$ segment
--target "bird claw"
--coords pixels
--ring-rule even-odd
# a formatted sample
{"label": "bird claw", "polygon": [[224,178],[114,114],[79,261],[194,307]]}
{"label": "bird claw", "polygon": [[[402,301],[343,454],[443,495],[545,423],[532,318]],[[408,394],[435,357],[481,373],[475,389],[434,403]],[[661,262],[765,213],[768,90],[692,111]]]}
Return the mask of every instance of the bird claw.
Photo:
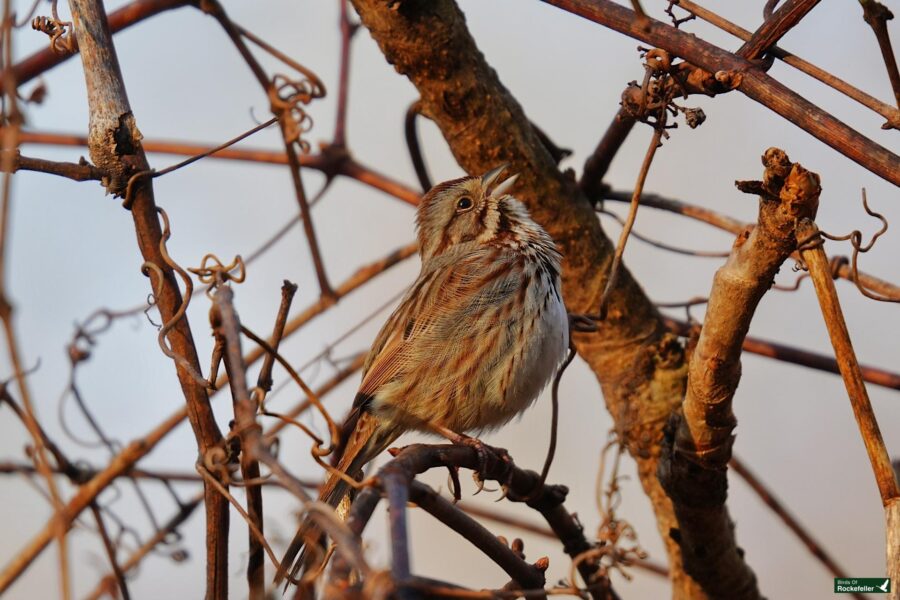
{"label": "bird claw", "polygon": [[453,503],[456,504],[461,500],[461,484],[459,478],[459,468],[454,466],[448,466],[449,475],[448,476],[448,482],[453,494]]}
{"label": "bird claw", "polygon": [[480,476],[478,472],[472,472],[472,476],[476,486],[476,490],[473,495],[477,495],[484,490],[485,482]]}
{"label": "bird claw", "polygon": [[486,481],[483,479],[478,471],[473,471],[472,476],[475,483],[477,489],[473,494],[473,496],[478,494],[484,491],[493,492],[497,490],[485,487]]}
{"label": "bird claw", "polygon": [[502,484],[501,487],[501,494],[495,501],[495,502],[499,502],[507,498],[507,497],[509,493],[510,489],[508,484]]}

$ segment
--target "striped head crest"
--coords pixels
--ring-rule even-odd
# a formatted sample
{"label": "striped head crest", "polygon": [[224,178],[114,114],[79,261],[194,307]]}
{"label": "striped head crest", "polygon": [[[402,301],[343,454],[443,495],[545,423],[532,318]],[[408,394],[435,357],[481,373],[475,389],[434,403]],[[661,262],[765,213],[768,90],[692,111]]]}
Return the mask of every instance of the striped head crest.
{"label": "striped head crest", "polygon": [[521,204],[506,193],[517,180],[517,173],[502,180],[500,176],[508,165],[504,164],[478,177],[465,177],[437,184],[423,197],[418,210],[417,223],[420,253],[424,262],[462,244],[469,243],[485,243],[496,237],[503,228],[509,226],[508,212],[519,213],[526,210]]}

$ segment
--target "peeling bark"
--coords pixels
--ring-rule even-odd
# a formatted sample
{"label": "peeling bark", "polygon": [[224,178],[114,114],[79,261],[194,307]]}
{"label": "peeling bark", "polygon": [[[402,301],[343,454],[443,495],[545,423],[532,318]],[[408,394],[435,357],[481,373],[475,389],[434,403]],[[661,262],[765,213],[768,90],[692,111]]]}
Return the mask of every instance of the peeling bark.
{"label": "peeling bark", "polygon": [[741,348],[759,301],[772,284],[776,273],[797,246],[797,228],[802,219],[815,217],[820,189],[818,176],[791,162],[783,151],[771,147],[764,155],[765,174],[762,182],[738,182],[738,187],[760,193],[758,225],[739,234],[724,266],[715,275],[702,330],[690,360],[686,394],[681,415],[674,416],[666,440],[664,453],[659,465],[660,481],[673,502],[678,524],[669,534],[681,547],[685,570],[700,583],[711,598],[755,599],[760,597],[756,579],[735,540],[734,527],[725,504],[727,496],[726,468],[731,455],[736,422],[731,405],[740,379]]}

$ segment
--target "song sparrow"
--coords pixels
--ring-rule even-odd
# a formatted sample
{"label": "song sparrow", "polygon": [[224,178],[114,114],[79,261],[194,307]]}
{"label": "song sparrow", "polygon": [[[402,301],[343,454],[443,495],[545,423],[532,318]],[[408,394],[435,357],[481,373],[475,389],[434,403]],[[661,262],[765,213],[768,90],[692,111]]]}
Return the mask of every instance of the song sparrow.
{"label": "song sparrow", "polygon": [[[524,205],[506,193],[517,177],[497,182],[505,164],[479,177],[465,177],[436,185],[422,198],[417,217],[419,248],[422,261],[421,273],[380,332],[365,363],[362,383],[344,428],[345,449],[337,469],[352,476],[408,429],[431,431],[435,425],[460,433],[486,430],[500,426],[527,408],[552,377],[568,346],[568,322],[560,291],[560,255],[547,232],[531,219]],[[349,492],[349,484],[333,472],[320,490],[320,500],[336,507]],[[317,538],[314,525],[307,518],[282,561],[282,569],[288,569],[305,542]],[[304,563],[301,557],[290,572],[295,575]]]}

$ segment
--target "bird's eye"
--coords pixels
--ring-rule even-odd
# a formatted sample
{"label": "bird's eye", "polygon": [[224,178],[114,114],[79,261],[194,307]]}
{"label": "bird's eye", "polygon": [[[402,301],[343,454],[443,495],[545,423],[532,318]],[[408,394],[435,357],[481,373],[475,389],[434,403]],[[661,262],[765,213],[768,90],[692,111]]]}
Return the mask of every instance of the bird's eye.
{"label": "bird's eye", "polygon": [[473,203],[472,199],[466,196],[463,196],[458,200],[457,205],[457,210],[461,212],[471,209],[473,207]]}

